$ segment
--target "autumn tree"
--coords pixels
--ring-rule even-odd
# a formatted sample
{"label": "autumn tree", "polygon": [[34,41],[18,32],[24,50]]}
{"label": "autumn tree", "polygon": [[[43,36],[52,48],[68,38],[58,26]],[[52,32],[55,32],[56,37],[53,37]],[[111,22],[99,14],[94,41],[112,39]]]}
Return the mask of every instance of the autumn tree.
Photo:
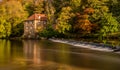
{"label": "autumn tree", "polygon": [[70,31],[72,27],[72,24],[71,23],[74,16],[74,14],[75,10],[76,12],[75,7],[77,8],[79,6],[80,2],[77,0],[76,1],[72,0],[53,0],[53,5],[55,9],[55,13],[54,13],[56,20],[56,27],[58,32],[61,33],[65,34],[65,33]]}
{"label": "autumn tree", "polygon": [[[1,17],[2,20],[3,18],[3,23],[7,23],[3,26],[6,28],[9,27],[9,30],[6,31],[9,31],[9,34],[6,35],[9,36],[10,34],[14,34],[13,30],[14,32],[14,27],[21,23],[26,17],[27,16],[25,11],[24,11],[23,7],[20,2],[16,1],[11,1],[13,0],[9,1],[8,1],[3,4],[2,5],[0,9],[2,9],[0,15],[4,17],[4,18]],[[1,20],[1,22],[2,22],[2,21]]]}
{"label": "autumn tree", "polygon": [[102,36],[106,36],[111,33],[118,31],[118,23],[111,13],[109,13],[109,7],[107,5],[108,0],[87,0],[85,5],[82,6],[82,8],[86,8],[90,7],[94,9],[94,13],[90,16],[89,20],[92,22],[93,22],[98,25],[100,29],[98,31],[99,35]]}
{"label": "autumn tree", "polygon": [[0,38],[6,38],[10,36],[11,32],[11,25],[6,21],[4,17],[0,16]]}
{"label": "autumn tree", "polygon": [[80,7],[82,2],[82,0],[70,0],[70,5],[72,9],[74,12],[75,13],[80,11]]}
{"label": "autumn tree", "polygon": [[23,2],[23,4],[25,8],[26,12],[27,11],[29,15],[30,16],[35,13],[44,13],[44,1],[42,0],[27,0]]}
{"label": "autumn tree", "polygon": [[62,33],[66,33],[65,32],[70,30],[71,26],[71,23],[70,25],[69,21],[74,14],[70,11],[73,10],[69,7],[63,7],[61,12],[59,16],[58,15],[57,24],[57,28],[58,32]]}
{"label": "autumn tree", "polygon": [[[89,19],[89,14],[90,14],[94,13],[94,9],[92,8],[87,8],[83,11],[82,15],[81,13],[77,13],[76,16],[76,24],[74,25],[74,29],[79,33],[92,33],[90,32],[94,29],[94,25],[93,27],[94,24],[93,25]],[[96,26],[97,26],[97,25],[96,24]]]}
{"label": "autumn tree", "polygon": [[119,19],[120,21],[120,11],[119,13],[120,9],[120,0],[109,0],[107,3],[111,13],[112,13],[115,18],[116,16],[117,21],[120,23]]}
{"label": "autumn tree", "polygon": [[45,9],[45,13],[47,16],[48,20],[48,24],[52,24],[51,25],[55,23],[55,13],[56,11],[54,6],[53,5],[53,1],[49,0],[48,0],[44,2],[44,9],[45,7],[44,11]]}

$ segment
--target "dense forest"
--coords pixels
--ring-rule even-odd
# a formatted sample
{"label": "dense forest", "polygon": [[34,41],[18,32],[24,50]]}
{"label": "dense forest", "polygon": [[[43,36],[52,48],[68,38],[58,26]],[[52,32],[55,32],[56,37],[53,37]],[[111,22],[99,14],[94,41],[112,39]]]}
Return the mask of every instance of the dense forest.
{"label": "dense forest", "polygon": [[[23,35],[24,29],[23,31],[24,26],[23,23],[25,19],[26,19],[33,14],[36,13],[46,14],[48,18],[48,26],[46,29],[39,33],[41,35],[39,36],[50,37],[56,37],[75,38],[95,38],[99,39],[108,38],[116,38],[118,39],[120,35],[120,0],[0,0],[0,38],[19,37],[20,37]],[[52,25],[55,25],[54,29],[53,27],[52,29]]]}

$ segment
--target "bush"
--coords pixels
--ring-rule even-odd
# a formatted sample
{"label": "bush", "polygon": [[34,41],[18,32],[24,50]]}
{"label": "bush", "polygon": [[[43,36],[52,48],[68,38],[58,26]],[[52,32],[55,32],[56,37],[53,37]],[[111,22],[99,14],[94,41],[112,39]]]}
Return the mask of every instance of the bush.
{"label": "bush", "polygon": [[57,37],[59,33],[52,28],[53,27],[49,27],[45,29],[39,33],[40,37],[50,38],[55,37]]}

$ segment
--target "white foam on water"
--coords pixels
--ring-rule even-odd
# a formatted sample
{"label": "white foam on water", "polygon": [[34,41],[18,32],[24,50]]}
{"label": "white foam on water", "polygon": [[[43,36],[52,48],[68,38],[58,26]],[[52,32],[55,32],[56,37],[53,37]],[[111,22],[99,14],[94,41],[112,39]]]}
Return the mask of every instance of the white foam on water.
{"label": "white foam on water", "polygon": [[90,44],[86,43],[88,44],[84,44],[87,42],[84,42],[80,43],[82,42],[72,41],[72,42],[68,40],[55,39],[48,39],[54,42],[64,43],[67,44],[72,45],[77,47],[88,48],[89,49],[101,51],[112,52],[113,50],[109,48],[105,47],[104,48],[101,46],[97,46]]}

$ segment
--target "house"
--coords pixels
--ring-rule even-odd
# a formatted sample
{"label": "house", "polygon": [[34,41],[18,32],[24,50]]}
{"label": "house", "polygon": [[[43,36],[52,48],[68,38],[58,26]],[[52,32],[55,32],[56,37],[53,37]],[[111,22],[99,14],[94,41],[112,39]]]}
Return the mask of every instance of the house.
{"label": "house", "polygon": [[26,20],[25,19],[24,26],[24,36],[23,34],[24,38],[38,38],[39,37],[38,33],[44,29],[46,28],[47,20],[47,18],[45,14],[34,14],[31,16]]}

